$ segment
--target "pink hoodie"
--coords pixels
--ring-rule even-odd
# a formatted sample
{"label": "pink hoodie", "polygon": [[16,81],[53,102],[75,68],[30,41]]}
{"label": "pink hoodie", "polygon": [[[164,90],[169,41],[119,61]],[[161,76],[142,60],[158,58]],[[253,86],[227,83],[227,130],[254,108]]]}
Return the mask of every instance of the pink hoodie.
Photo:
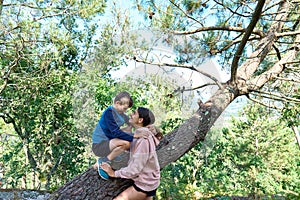
{"label": "pink hoodie", "polygon": [[146,140],[145,138],[134,139],[131,144],[130,151],[130,158],[127,167],[122,168],[119,170],[115,171],[115,176],[121,178],[132,179],[137,187],[138,187],[145,191],[151,191],[155,189],[159,186],[160,180],[160,168],[156,152],[156,146],[158,145],[159,141],[154,135],[148,128],[143,127],[137,129],[136,132],[145,131],[149,132],[149,136]]}

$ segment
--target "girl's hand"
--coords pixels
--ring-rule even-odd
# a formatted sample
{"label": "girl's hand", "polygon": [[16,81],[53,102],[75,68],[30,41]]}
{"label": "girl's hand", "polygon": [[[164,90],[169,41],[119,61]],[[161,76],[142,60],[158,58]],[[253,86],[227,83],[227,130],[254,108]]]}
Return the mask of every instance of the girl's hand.
{"label": "girl's hand", "polygon": [[111,177],[115,177],[115,175],[114,171],[109,164],[108,164],[104,162],[104,163],[101,164],[101,168]]}

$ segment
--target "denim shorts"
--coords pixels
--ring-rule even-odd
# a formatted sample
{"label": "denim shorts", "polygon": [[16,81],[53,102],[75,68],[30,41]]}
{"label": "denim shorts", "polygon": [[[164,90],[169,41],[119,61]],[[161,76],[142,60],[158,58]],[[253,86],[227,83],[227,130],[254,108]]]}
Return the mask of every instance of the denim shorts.
{"label": "denim shorts", "polygon": [[109,156],[110,150],[109,146],[110,140],[106,140],[99,143],[93,143],[92,146],[92,150],[94,154],[98,157],[106,157],[108,154]]}

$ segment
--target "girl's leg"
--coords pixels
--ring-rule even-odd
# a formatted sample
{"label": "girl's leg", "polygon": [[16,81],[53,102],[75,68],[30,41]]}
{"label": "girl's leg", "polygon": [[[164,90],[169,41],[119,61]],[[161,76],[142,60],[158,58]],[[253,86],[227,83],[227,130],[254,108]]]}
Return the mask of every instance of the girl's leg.
{"label": "girl's leg", "polygon": [[146,195],[145,193],[136,191],[133,186],[132,186],[128,188],[120,194],[115,198],[113,199],[116,200],[142,200],[146,199]]}

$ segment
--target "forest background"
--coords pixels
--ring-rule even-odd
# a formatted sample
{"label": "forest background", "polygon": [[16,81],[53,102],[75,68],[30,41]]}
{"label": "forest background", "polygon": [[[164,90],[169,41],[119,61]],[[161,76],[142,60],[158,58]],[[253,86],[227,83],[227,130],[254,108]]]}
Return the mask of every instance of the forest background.
{"label": "forest background", "polygon": [[[112,103],[112,97],[121,90],[127,90],[133,95],[135,106],[146,106],[154,111],[158,119],[156,124],[166,135],[177,128],[195,112],[196,108],[190,108],[196,99],[203,99],[202,92],[205,88],[213,95],[212,85],[216,87],[225,84],[203,72],[187,66],[199,66],[209,58],[215,60],[222,69],[233,75],[238,62],[245,62],[274,24],[285,23],[277,36],[276,44],[271,45],[273,49],[255,71],[253,77],[263,74],[285,58],[292,49],[296,52],[292,60],[285,61],[283,70],[275,77],[259,88],[254,88],[244,93],[240,91],[237,96],[244,96],[248,101],[239,113],[211,128],[205,139],[201,141],[188,152],[163,168],[161,182],[156,199],[200,199],[216,197],[221,199],[231,196],[246,196],[252,198],[277,198],[298,199],[300,191],[300,165],[298,133],[300,104],[299,73],[299,1],[190,1],[133,1],[129,4],[124,1],[111,2],[88,0],[41,1],[37,0],[1,0],[0,5],[1,24],[0,29],[1,70],[0,89],[0,131],[1,135],[0,156],[0,185],[2,189],[16,188],[54,191],[84,171],[94,163],[96,159],[91,152],[91,134],[103,110]],[[116,79],[111,75],[135,63],[160,66],[167,72],[162,75],[151,75],[138,79]],[[168,72],[180,67],[187,68],[207,76],[213,81],[191,88],[181,85],[168,76]],[[153,49],[162,43],[166,49],[160,49],[160,57],[167,56],[171,48],[175,56],[174,60],[167,60],[172,64],[162,63]],[[279,21],[276,17],[284,12],[278,10],[287,3],[290,7],[287,18]],[[146,30],[152,33],[153,38],[145,38],[138,30]],[[253,29],[248,28],[256,17],[258,22]],[[256,13],[260,3],[264,9],[261,13]]]}

